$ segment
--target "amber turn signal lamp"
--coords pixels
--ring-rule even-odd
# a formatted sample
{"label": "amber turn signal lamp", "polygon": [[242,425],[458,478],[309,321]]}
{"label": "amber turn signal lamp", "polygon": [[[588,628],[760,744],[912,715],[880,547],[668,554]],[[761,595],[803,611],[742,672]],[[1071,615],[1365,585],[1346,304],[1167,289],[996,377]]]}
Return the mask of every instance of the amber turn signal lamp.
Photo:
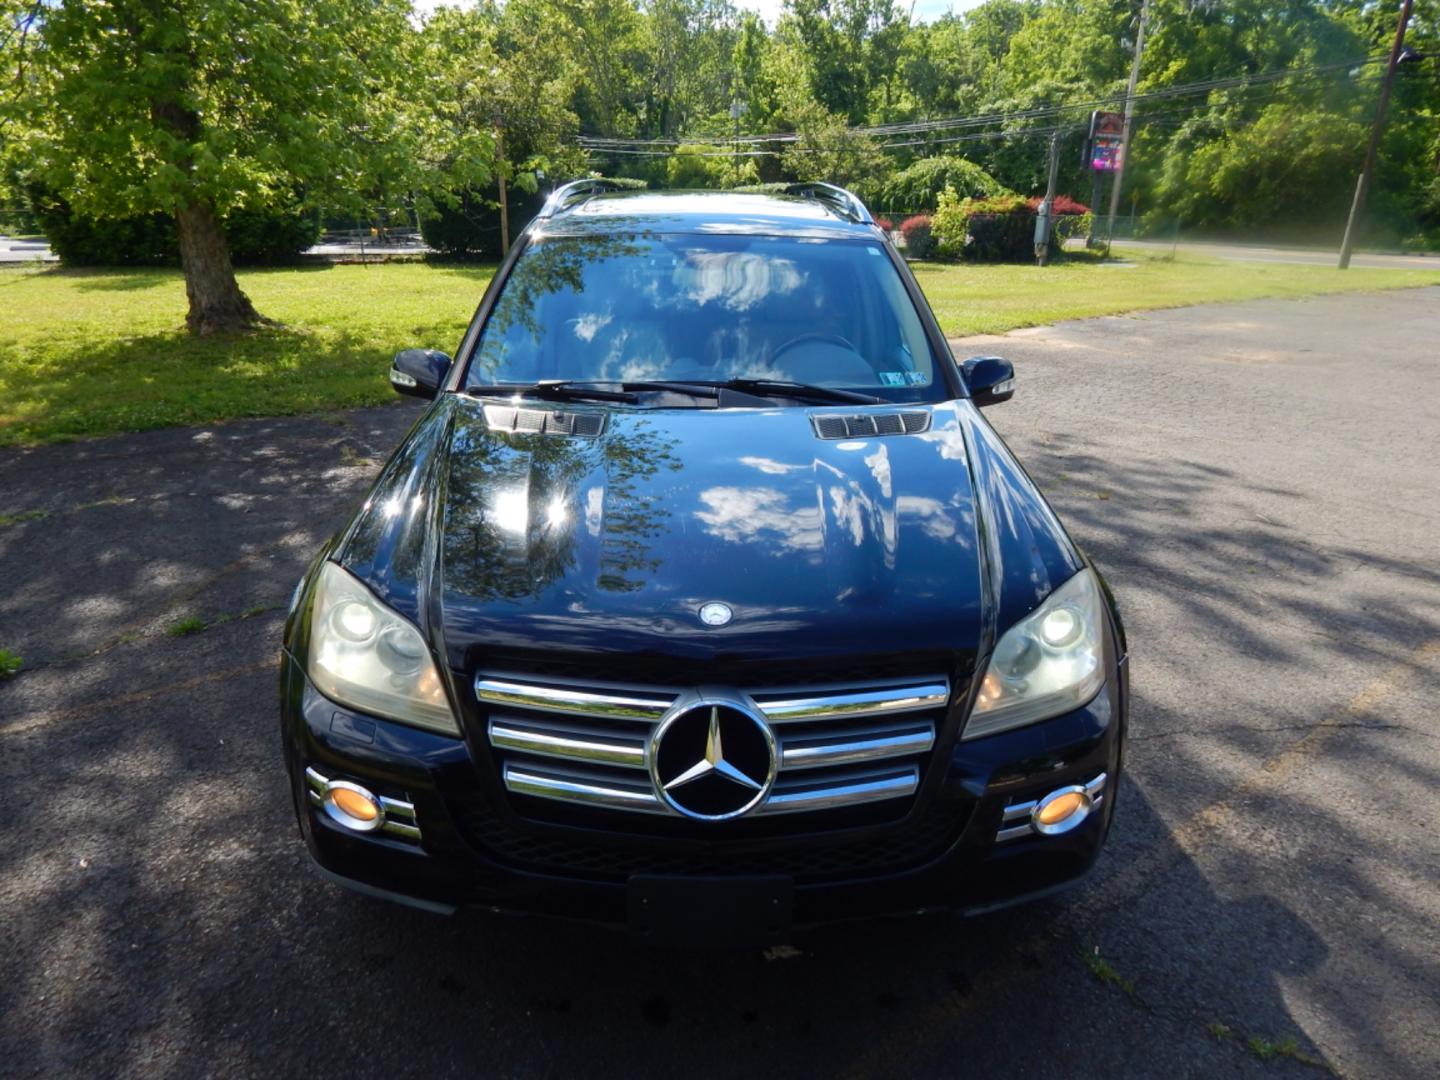
{"label": "amber turn signal lamp", "polygon": [[357,832],[369,832],[379,827],[383,822],[383,810],[379,798],[362,786],[346,781],[334,780],[327,785],[324,798],[324,807],[328,816],[340,825]]}
{"label": "amber turn signal lamp", "polygon": [[1047,795],[1036,804],[1031,819],[1033,828],[1043,835],[1057,835],[1075,828],[1088,816],[1093,804],[1091,799],[1083,787],[1076,786],[1058,789]]}
{"label": "amber turn signal lamp", "polygon": [[1064,794],[1049,804],[1037,814],[1037,820],[1040,824],[1048,826],[1058,824],[1082,808],[1084,801],[1083,794],[1069,792]]}

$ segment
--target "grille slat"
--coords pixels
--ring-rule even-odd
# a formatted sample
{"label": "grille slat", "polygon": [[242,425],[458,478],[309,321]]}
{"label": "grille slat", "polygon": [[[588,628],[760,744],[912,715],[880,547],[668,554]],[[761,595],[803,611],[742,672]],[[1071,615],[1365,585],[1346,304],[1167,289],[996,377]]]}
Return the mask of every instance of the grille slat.
{"label": "grille slat", "polygon": [[506,764],[503,775],[506,787],[513,793],[639,812],[664,813],[665,809],[648,786],[626,785],[617,780],[574,773],[553,773],[534,768],[523,768]]}
{"label": "grille slat", "polygon": [[489,736],[492,745],[499,748],[521,751],[539,756],[606,763],[640,769],[646,768],[645,745],[644,739],[593,729],[586,729],[534,722],[514,722],[492,719],[489,726]]}
{"label": "grille slat", "polygon": [[[649,814],[676,815],[656,794],[648,774],[651,735],[666,716],[695,699],[691,692],[678,689],[597,684],[487,672],[476,676],[478,700],[491,711],[486,725],[491,746],[500,753],[501,779],[512,795]],[[809,812],[910,798],[919,790],[922,766],[935,745],[939,723],[949,699],[949,680],[933,678],[855,685],[770,688],[752,693],[732,692],[775,726],[778,773],[768,797],[753,810],[755,816]]]}
{"label": "grille slat", "polygon": [[483,703],[511,705],[523,708],[600,718],[622,717],[627,719],[658,720],[674,701],[675,693],[649,694],[623,691],[607,693],[590,691],[576,687],[558,684],[526,683],[508,679],[482,677],[476,682],[477,694]]}
{"label": "grille slat", "polygon": [[922,754],[930,750],[934,744],[935,730],[933,724],[925,723],[902,728],[888,727],[872,727],[859,730],[844,729],[828,734],[816,735],[782,736],[780,740],[782,770],[808,769]]}
{"label": "grille slat", "polygon": [[[919,784],[919,769],[914,765],[879,773],[867,773],[819,783],[812,781],[778,781],[770,796],[755,812],[758,816],[844,807],[913,795]],[[671,813],[648,788],[625,783],[623,779],[536,767],[522,767],[506,764],[503,773],[505,785],[513,793],[654,814]]]}
{"label": "grille slat", "polygon": [[843,779],[814,785],[798,784],[778,785],[758,812],[762,814],[794,813],[837,808],[913,795],[919,784],[919,769],[914,765],[880,774],[848,775]]}
{"label": "grille slat", "polygon": [[948,684],[940,680],[931,684],[903,687],[892,686],[875,689],[851,690],[837,690],[800,696],[774,691],[750,695],[752,699],[771,724],[848,717],[855,718],[936,709],[944,706],[948,697]]}

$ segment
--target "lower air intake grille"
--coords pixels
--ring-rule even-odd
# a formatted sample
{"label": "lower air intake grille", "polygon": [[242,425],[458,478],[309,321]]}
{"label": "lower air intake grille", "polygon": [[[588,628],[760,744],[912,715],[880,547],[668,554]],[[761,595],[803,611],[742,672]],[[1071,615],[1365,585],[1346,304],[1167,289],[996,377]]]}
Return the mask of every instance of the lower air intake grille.
{"label": "lower air intake grille", "polygon": [[969,815],[968,805],[937,801],[915,821],[897,829],[859,839],[796,838],[789,846],[778,850],[743,850],[729,845],[692,849],[678,848],[669,843],[648,847],[625,846],[603,833],[590,833],[582,840],[546,835],[530,827],[510,827],[479,800],[471,797],[456,806],[458,823],[474,845],[491,859],[514,869],[553,873],[582,880],[623,881],[633,874],[663,874],[707,876],[786,874],[803,883],[896,873],[925,865],[948,852],[963,831]]}

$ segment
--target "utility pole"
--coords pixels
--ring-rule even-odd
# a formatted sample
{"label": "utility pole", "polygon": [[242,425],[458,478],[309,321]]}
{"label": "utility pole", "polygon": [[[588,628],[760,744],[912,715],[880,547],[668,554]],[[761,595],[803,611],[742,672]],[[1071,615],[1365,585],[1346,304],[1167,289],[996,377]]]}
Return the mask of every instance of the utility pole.
{"label": "utility pole", "polygon": [[1092,180],[1092,191],[1089,205],[1091,210],[1089,228],[1086,240],[1086,246],[1088,250],[1099,246],[1096,227],[1099,216],[1098,212],[1103,196],[1103,175],[1101,170],[1091,167]]}
{"label": "utility pole", "polygon": [[1339,257],[1338,268],[1343,270],[1349,268],[1358,220],[1363,210],[1377,157],[1397,67],[1402,58],[1405,34],[1412,10],[1412,0],[1403,0],[1395,37],[1380,91],[1380,95],[1364,162],[1356,187]]}
{"label": "utility pole", "polygon": [[741,118],[748,109],[747,105],[737,97],[733,98],[730,108],[730,115],[734,123],[733,162],[733,167],[736,185],[739,181],[740,171],[740,124]]}
{"label": "utility pole", "polygon": [[1110,241],[1112,237],[1128,158],[1128,150],[1131,139],[1135,97],[1144,45],[1150,5],[1150,0],[1144,0],[1140,11],[1135,48],[1124,107],[1124,118],[1119,160],[1113,183],[1108,217],[1107,240],[1107,256]]}
{"label": "utility pole", "polygon": [[1057,184],[1059,163],[1059,151],[1061,134],[1058,130],[1052,133],[1050,144],[1048,177],[1046,193],[1037,214],[1034,243],[1037,263],[1040,267],[1045,267],[1048,263],[1050,235],[1053,227],[1053,207]]}
{"label": "utility pole", "polygon": [[739,153],[740,119],[741,115],[739,99],[734,99],[731,104],[730,111],[734,129],[734,140],[732,146],[732,167],[735,175],[738,179],[739,171]]}
{"label": "utility pole", "polygon": [[508,202],[506,176],[507,163],[504,156],[503,127],[497,122],[495,130],[499,204],[500,214],[501,248],[502,259],[508,255],[509,246],[508,225]]}

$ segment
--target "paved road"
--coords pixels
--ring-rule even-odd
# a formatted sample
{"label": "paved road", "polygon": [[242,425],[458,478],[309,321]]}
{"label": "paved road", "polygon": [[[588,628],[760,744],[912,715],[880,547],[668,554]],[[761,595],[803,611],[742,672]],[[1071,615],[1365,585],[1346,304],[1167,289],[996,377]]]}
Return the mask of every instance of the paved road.
{"label": "paved road", "polygon": [[[1194,241],[1183,241],[1177,246],[1181,251],[1198,256],[1253,262],[1334,266],[1338,255],[1337,251]],[[318,244],[304,254],[335,259],[380,258],[423,255],[431,250],[426,246],[412,242],[375,244],[347,241]],[[1352,269],[1434,269],[1440,265],[1440,255],[1361,254],[1353,256]],[[58,261],[44,241],[21,240],[0,235],[0,262]],[[1118,240],[1113,243],[1116,252],[1122,254],[1126,248],[1168,252],[1176,246],[1164,241]]]}
{"label": "paved road", "polygon": [[[371,259],[401,256],[417,256],[429,253],[430,249],[423,244],[410,242],[395,242],[383,244],[344,241],[318,244],[307,250],[304,254],[335,259]],[[0,263],[58,262],[58,256],[54,255],[45,239],[22,239],[0,235]]]}
{"label": "paved road", "polygon": [[[1339,237],[1337,235],[1335,248],[1326,250],[1184,240],[1177,245],[1162,240],[1116,240],[1112,246],[1119,255],[1127,249],[1167,252],[1177,249],[1183,253],[1204,257],[1237,261],[1305,265],[1316,265],[1332,267],[1337,266]],[[1351,269],[1435,269],[1440,266],[1440,255],[1418,255],[1357,253],[1352,256]]]}
{"label": "paved road", "polygon": [[[274,673],[281,610],[309,552],[339,523],[413,413],[403,406],[304,420],[240,423],[0,454],[0,645],[25,654],[32,667],[0,688],[0,1058],[7,1076],[368,1075],[1047,1076],[1051,1075],[1431,1077],[1440,1073],[1439,725],[1433,712],[1440,681],[1440,367],[1440,290],[1203,308],[1080,322],[960,345],[1016,360],[1020,394],[992,415],[1082,541],[1104,565],[1127,615],[1134,652],[1133,740],[1112,843],[1087,888],[1066,899],[969,922],[940,917],[836,929],[801,940],[794,955],[655,952],[582,927],[471,916],[448,921],[339,892],[310,874],[293,826],[277,749]],[[266,608],[183,638],[164,627],[190,613],[215,621]]]}
{"label": "paved road", "polygon": [[24,263],[37,261],[46,262],[55,262],[59,259],[50,250],[48,243],[43,240],[26,240],[0,234],[0,264],[9,263]]}

